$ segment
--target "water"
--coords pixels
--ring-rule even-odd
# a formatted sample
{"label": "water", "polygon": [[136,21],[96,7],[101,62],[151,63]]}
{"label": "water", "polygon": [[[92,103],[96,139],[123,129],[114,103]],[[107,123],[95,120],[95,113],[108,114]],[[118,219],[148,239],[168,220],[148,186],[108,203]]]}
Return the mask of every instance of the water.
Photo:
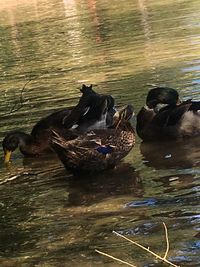
{"label": "water", "polygon": [[[121,165],[114,170],[90,177],[75,177],[69,172],[65,171],[60,162],[54,156],[46,156],[37,159],[24,159],[19,152],[14,153],[12,164],[7,167],[0,161],[0,260],[1,266],[40,267],[81,266],[104,267],[123,266],[94,252],[96,248],[139,266],[162,266],[149,255],[113,234],[114,230],[135,240],[163,255],[166,248],[163,221],[167,224],[170,242],[169,259],[181,266],[200,266],[200,204],[200,171],[199,140],[182,143],[172,143],[152,145],[143,145],[138,138],[134,148]],[[25,0],[11,1],[1,0],[0,11],[0,63],[1,77],[0,116],[1,140],[7,131],[19,128],[29,133],[35,123],[40,118],[58,109],[76,104],[80,95],[79,90],[82,83],[93,84],[96,91],[113,95],[119,105],[131,103],[137,112],[144,103],[146,95],[151,85],[163,85],[177,88],[184,99],[192,98],[199,101],[200,65],[200,29],[199,18],[200,2],[195,0],[186,1],[146,0],[133,1],[77,0]]]}

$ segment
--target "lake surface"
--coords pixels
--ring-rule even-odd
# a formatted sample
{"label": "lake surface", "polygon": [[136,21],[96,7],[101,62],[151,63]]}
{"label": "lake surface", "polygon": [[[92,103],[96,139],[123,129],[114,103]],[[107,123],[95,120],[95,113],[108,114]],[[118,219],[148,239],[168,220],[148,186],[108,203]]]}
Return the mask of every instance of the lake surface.
{"label": "lake surface", "polygon": [[[153,250],[161,255],[165,254],[166,246],[163,222],[167,224],[170,243],[169,259],[180,266],[200,266],[200,140],[164,144],[144,145],[137,137],[137,142],[133,150],[116,169],[90,177],[75,177],[64,169],[55,156],[46,156],[34,159],[26,159],[18,152],[13,153],[12,164],[6,166],[0,160],[0,266],[5,267],[9,266],[32,267],[69,267],[96,267],[100,266],[111,267],[122,265],[96,253],[95,248],[139,266],[161,266],[162,264],[140,249],[113,234],[113,230],[125,235]],[[75,105],[78,100],[82,83],[94,85],[94,89],[100,93],[108,93],[114,96],[118,105],[133,104],[136,112],[143,106],[148,90],[154,85],[176,87],[183,99],[193,98],[200,101],[200,1],[144,0],[109,1],[103,0],[1,0],[0,11],[0,82],[1,86],[0,105],[0,140],[10,130],[19,129],[30,132],[34,124],[41,118],[60,108]],[[0,152],[3,157],[2,148]]]}

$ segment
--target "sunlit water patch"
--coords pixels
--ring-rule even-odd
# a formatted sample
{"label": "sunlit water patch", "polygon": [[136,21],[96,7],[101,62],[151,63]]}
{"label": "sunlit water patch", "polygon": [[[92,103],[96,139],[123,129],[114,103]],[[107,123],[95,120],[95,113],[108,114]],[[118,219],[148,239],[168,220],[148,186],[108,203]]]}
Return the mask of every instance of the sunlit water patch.
{"label": "sunlit water patch", "polygon": [[[169,259],[181,266],[200,266],[199,239],[199,221],[200,207],[199,203],[200,171],[199,141],[144,144],[137,138],[136,145],[123,162],[113,170],[93,176],[74,176],[66,170],[54,155],[25,160],[18,150],[13,155],[13,163],[7,166],[0,160],[0,246],[1,250],[0,261],[1,266],[39,267],[92,266],[116,267],[121,265],[94,252],[96,248],[139,266],[162,266],[144,252],[112,234],[114,230],[133,239],[163,255],[167,248],[162,221],[167,224],[170,243]],[[141,0],[134,1],[76,0],[29,0],[9,1],[2,0],[0,7],[0,65],[1,75],[0,118],[0,135],[1,141],[6,132],[17,128],[30,133],[34,124],[41,118],[58,109],[75,105],[79,100],[82,83],[93,84],[95,90],[101,93],[109,93],[115,97],[117,105],[133,104],[136,114],[144,103],[147,92],[153,85],[163,85],[177,88],[182,98],[199,100],[200,61],[199,22],[200,2],[193,0],[189,1]]]}

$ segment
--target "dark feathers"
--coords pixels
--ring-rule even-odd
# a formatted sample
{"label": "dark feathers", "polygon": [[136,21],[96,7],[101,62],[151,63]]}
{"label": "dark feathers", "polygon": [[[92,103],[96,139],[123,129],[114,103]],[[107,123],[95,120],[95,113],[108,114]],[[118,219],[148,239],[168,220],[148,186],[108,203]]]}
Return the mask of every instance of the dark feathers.
{"label": "dark feathers", "polygon": [[[86,130],[91,126],[99,121],[105,121],[106,124],[111,123],[110,118],[112,118],[115,112],[114,105],[114,100],[112,96],[108,95],[102,95],[97,93],[92,89],[92,85],[89,86],[83,85],[80,91],[82,92],[82,96],[79,101],[79,102],[74,108],[72,112],[68,116],[64,118],[63,123],[64,126],[67,130],[75,125],[80,131],[84,131]],[[105,115],[105,118],[102,116]]]}
{"label": "dark feathers", "polygon": [[155,141],[159,139],[174,139],[186,137],[190,137],[200,135],[200,102],[189,100],[182,102],[180,100],[178,94],[175,89],[162,87],[151,89],[147,97],[147,105],[142,108],[139,112],[137,116],[137,125],[136,127],[138,135],[145,141]]}

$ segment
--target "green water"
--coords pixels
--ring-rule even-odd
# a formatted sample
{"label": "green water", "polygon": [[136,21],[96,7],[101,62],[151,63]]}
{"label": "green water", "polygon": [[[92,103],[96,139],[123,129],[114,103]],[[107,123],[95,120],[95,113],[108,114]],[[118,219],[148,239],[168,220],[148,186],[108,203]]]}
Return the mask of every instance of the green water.
{"label": "green water", "polygon": [[[170,242],[169,259],[181,266],[200,266],[200,242],[199,238],[200,226],[200,166],[199,139],[189,142],[152,145],[141,145],[138,137],[134,148],[121,165],[114,170],[99,174],[94,177],[74,177],[71,173],[66,171],[56,157],[45,156],[34,159],[24,159],[19,152],[14,153],[12,164],[6,167],[0,160],[0,266],[41,267],[96,267],[100,266],[111,267],[123,265],[95,253],[96,248],[139,266],[161,266],[160,262],[154,261],[153,257],[112,234],[113,229],[164,255],[166,246],[162,221],[167,224]],[[152,85],[163,85],[176,88],[184,99],[192,98],[200,101],[200,22],[200,2],[196,0],[185,1],[149,0],[122,1],[90,0],[1,0],[0,11],[0,82],[1,86],[0,105],[0,135],[1,141],[7,131],[19,128],[29,133],[36,121],[57,109],[73,105],[77,103],[82,83],[93,84],[96,92],[113,94],[118,105],[133,104],[137,113],[145,101],[146,94]]]}

